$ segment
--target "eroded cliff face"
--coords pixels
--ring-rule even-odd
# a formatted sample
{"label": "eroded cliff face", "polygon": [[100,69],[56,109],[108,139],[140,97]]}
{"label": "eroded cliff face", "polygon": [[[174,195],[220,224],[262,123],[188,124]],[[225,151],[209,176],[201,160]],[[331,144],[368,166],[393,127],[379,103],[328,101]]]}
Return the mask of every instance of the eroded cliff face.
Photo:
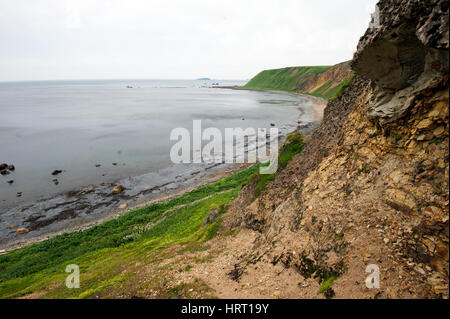
{"label": "eroded cliff face", "polygon": [[[321,126],[308,139],[304,150],[291,161],[285,170],[279,172],[261,195],[256,197],[252,180],[242,191],[232,205],[225,223],[229,228],[242,227],[255,234],[252,248],[238,255],[234,268],[235,280],[247,281],[251,278],[271,276],[269,264],[296,273],[290,280],[297,281],[298,289],[292,287],[275,295],[282,297],[316,297],[319,285],[329,278],[336,279],[331,287],[324,290],[326,297],[399,298],[448,298],[449,176],[449,131],[448,38],[448,1],[383,0],[379,2],[381,24],[378,28],[368,30],[361,39],[351,66],[357,76],[339,98],[328,103]],[[366,268],[371,263],[380,268],[380,289],[370,289],[365,286]]]}
{"label": "eroded cliff face", "polygon": [[296,87],[300,92],[311,93],[317,92],[319,89],[321,95],[326,95],[326,93],[331,91],[335,88],[339,86],[345,80],[350,77],[352,72],[350,66],[350,60],[333,66],[327,70],[323,72],[312,75],[304,79],[299,80],[296,85]]}

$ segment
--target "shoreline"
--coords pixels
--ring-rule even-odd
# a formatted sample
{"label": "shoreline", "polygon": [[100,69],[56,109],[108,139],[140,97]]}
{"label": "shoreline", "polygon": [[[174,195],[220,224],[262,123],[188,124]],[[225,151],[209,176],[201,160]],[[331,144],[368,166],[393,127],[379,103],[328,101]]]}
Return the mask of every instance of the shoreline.
{"label": "shoreline", "polygon": [[314,101],[313,106],[314,110],[316,113],[319,123],[323,118],[323,112],[328,102],[326,99],[319,97],[302,93],[285,91],[280,90],[262,89],[253,89],[236,86],[213,86],[210,88],[216,88],[236,90],[262,92],[281,93],[291,95],[299,96],[303,97],[308,98]]}
{"label": "shoreline", "polygon": [[137,209],[147,207],[151,205],[168,201],[199,188],[218,181],[230,175],[251,166],[245,163],[235,167],[226,169],[225,168],[209,177],[202,179],[200,183],[186,187],[177,192],[163,194],[157,198],[145,200],[126,207],[122,209],[118,207],[112,208],[105,216],[97,218],[94,221],[86,222],[76,225],[70,226],[61,230],[47,233],[42,235],[16,242],[0,249],[0,255],[37,243],[41,242],[60,235],[86,230],[99,225],[104,222],[112,220]]}
{"label": "shoreline", "polygon": [[[108,189],[121,182],[121,179],[106,185],[106,191],[97,186],[85,186],[74,192],[75,201],[71,201],[67,192],[47,199],[56,208],[63,207],[63,211],[58,213],[55,220],[45,224],[40,228],[34,228],[31,220],[35,214],[31,214],[25,221],[30,223],[30,232],[34,231],[33,236],[16,240],[11,239],[5,242],[0,249],[0,255],[63,234],[89,229],[109,220],[111,220],[136,209],[167,201],[203,186],[217,181],[250,165],[251,164],[243,164],[221,165],[204,168],[200,175],[195,168],[185,180],[177,181],[177,177],[173,180],[157,185],[151,189],[143,190],[143,194],[150,190],[151,195],[140,199],[141,192],[130,196],[123,193],[115,196],[110,195]],[[281,93],[307,97],[312,101],[311,105],[316,113],[316,120],[303,126],[299,124],[296,129],[289,131],[286,135],[293,132],[303,130],[308,134],[321,121],[326,100],[320,101],[309,96],[281,91],[270,91],[276,93]],[[83,217],[80,211],[86,202],[85,196],[96,196],[100,197],[89,202],[89,209],[94,211],[96,207],[107,201],[106,205],[100,213],[87,212],[98,215],[94,218]],[[49,212],[44,200],[44,205],[35,204],[41,212],[36,212],[38,216],[33,218],[38,224],[42,222],[39,217],[45,217],[42,212]],[[59,218],[58,216],[66,212],[66,216]],[[119,206],[124,203],[128,203],[123,208]],[[303,115],[300,108],[299,118]],[[173,184],[177,185],[172,189]],[[19,227],[27,227],[23,225]]]}

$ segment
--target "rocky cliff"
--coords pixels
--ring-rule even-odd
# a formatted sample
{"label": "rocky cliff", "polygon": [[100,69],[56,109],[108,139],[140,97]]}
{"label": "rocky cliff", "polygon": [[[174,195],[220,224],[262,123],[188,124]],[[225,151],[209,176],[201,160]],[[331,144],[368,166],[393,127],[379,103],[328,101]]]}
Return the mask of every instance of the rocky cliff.
{"label": "rocky cliff", "polygon": [[[357,75],[339,97],[328,102],[321,126],[309,137],[303,152],[293,158],[286,168],[278,173],[261,194],[256,197],[255,182],[250,181],[233,203],[225,222],[229,229],[240,228],[244,230],[237,236],[242,245],[227,252],[236,258],[222,259],[223,276],[229,271],[230,280],[238,282],[239,293],[226,292],[209,277],[203,278],[223,296],[233,297],[245,295],[255,297],[273,296],[297,298],[318,296],[348,298],[448,298],[449,174],[448,1],[380,0],[380,25],[368,30],[361,39],[351,65]],[[367,265],[375,265],[380,271],[380,288],[368,289],[365,284]],[[313,90],[315,85],[306,85]]]}

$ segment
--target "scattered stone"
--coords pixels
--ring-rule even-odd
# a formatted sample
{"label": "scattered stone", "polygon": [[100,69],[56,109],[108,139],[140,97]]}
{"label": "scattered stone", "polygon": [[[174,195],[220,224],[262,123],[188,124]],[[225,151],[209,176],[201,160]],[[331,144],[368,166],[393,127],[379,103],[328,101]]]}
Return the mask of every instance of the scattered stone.
{"label": "scattered stone", "polygon": [[422,121],[418,123],[417,128],[419,129],[423,129],[427,128],[433,124],[433,121],[429,119],[426,119],[422,120]]}
{"label": "scattered stone", "polygon": [[8,168],[8,164],[4,163],[1,163],[0,166],[0,171]]}
{"label": "scattered stone", "polygon": [[8,228],[11,229],[16,228],[20,225],[17,223],[13,223],[9,225]]}
{"label": "scattered stone", "polygon": [[10,180],[6,182],[9,184],[13,184],[14,182],[14,180]]}
{"label": "scattered stone", "polygon": [[275,123],[270,123],[270,126],[274,127],[275,125]]}
{"label": "scattered stone", "polygon": [[112,163],[113,166],[116,166],[118,164],[116,163]]}
{"label": "scattered stone", "polygon": [[84,195],[89,194],[95,192],[94,186],[93,188],[92,186],[86,189],[81,190],[78,194],[79,195]]}
{"label": "scattered stone", "polygon": [[122,186],[124,185],[118,184],[120,185],[116,185],[111,192],[111,194],[116,195],[114,194],[118,194],[124,191],[126,189]]}
{"label": "scattered stone", "polygon": [[58,185],[59,183],[58,179],[54,179],[52,180],[55,185]]}
{"label": "scattered stone", "polygon": [[6,169],[4,169],[0,171],[0,174],[3,175],[8,175],[11,173]]}
{"label": "scattered stone", "polygon": [[22,192],[17,192],[16,197],[21,197],[22,196]]}
{"label": "scattered stone", "polygon": [[29,231],[29,229],[27,228],[20,228],[16,230],[15,234],[17,235],[25,233],[28,233]]}
{"label": "scattered stone", "polygon": [[383,240],[385,244],[388,244],[390,242],[389,238],[384,238]]}
{"label": "scattered stone", "polygon": [[440,294],[443,293],[448,292],[448,287],[446,286],[434,286],[433,289],[436,294]]}
{"label": "scattered stone", "polygon": [[423,275],[426,275],[425,271],[420,267],[418,266],[417,265],[414,269],[415,271]]}
{"label": "scattered stone", "polygon": [[63,170],[55,170],[50,174],[56,176],[57,175],[63,172],[61,171]]}
{"label": "scattered stone", "polygon": [[9,165],[8,165],[7,169],[11,171],[14,171],[15,170],[15,166],[11,164]]}
{"label": "scattered stone", "polygon": [[101,164],[96,164],[95,167],[101,167]]}
{"label": "scattered stone", "polygon": [[123,209],[127,207],[127,203],[121,203],[118,207],[119,209]]}

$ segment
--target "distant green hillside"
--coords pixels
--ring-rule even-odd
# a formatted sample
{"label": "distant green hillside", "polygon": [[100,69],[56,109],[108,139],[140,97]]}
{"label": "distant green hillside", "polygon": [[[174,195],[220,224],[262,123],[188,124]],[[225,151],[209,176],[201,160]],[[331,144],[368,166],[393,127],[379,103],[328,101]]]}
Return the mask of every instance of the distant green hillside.
{"label": "distant green hillside", "polygon": [[288,67],[279,69],[265,70],[259,73],[246,84],[243,88],[247,89],[266,90],[276,90],[301,93],[324,98],[329,99],[335,96],[350,78],[352,73],[350,68],[349,61],[332,66],[316,66]]}
{"label": "distant green hillside", "polygon": [[288,67],[279,69],[265,70],[258,74],[247,83],[244,87],[251,89],[268,89],[275,90],[292,91],[296,90],[296,85],[299,80],[306,78],[311,75],[323,72],[329,69],[332,66],[305,66],[303,67]]}

